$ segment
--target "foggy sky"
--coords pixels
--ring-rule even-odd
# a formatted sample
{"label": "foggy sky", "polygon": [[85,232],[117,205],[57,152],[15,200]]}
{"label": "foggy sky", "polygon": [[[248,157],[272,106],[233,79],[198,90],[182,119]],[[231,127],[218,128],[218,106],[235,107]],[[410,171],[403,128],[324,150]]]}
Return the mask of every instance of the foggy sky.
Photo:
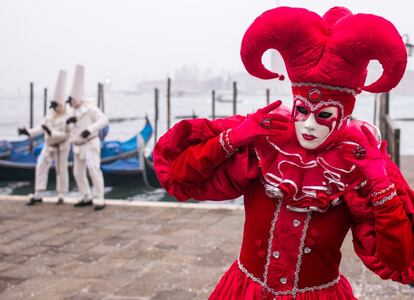
{"label": "foggy sky", "polygon": [[69,88],[71,84],[75,64],[80,63],[86,66],[87,89],[95,89],[96,83],[108,77],[112,79],[112,87],[120,89],[132,89],[138,81],[164,78],[183,65],[197,65],[217,73],[223,70],[234,72],[244,72],[239,55],[240,42],[244,32],[257,15],[278,5],[301,6],[322,14],[331,7],[337,5],[346,6],[355,13],[360,12],[379,14],[395,24],[401,34],[408,33],[414,43],[414,23],[412,2],[400,0],[388,1],[353,1],[223,0],[79,0],[0,0],[0,94],[27,93],[29,81],[33,81],[39,89],[45,86],[53,87],[59,69],[66,69],[69,73]]}

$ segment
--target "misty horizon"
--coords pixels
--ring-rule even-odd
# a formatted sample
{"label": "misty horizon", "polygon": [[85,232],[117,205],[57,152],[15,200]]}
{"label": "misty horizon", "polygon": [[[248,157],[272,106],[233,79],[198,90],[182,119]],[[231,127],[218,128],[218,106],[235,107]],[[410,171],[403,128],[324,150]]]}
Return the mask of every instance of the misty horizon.
{"label": "misty horizon", "polygon": [[[28,93],[30,81],[34,81],[37,92],[45,87],[53,88],[59,69],[68,70],[68,89],[70,88],[75,64],[85,64],[87,89],[89,95],[95,91],[97,82],[111,81],[112,88],[116,90],[133,90],[139,82],[170,77],[174,78],[176,72],[185,66],[198,68],[213,77],[225,74],[246,73],[240,59],[240,43],[244,32],[257,15],[278,5],[301,6],[322,14],[331,7],[337,5],[347,6],[355,13],[361,12],[377,14],[391,20],[402,34],[408,33],[414,40],[414,24],[406,2],[398,0],[391,3],[374,1],[336,1],[312,2],[306,1],[268,0],[264,1],[234,0],[225,1],[213,0],[206,2],[183,0],[172,0],[167,2],[126,0],[119,2],[111,0],[64,1],[40,0],[36,1],[24,0],[3,0],[0,4],[0,34],[2,38],[2,55],[0,61],[0,95],[12,95],[18,93]],[[409,69],[412,69],[412,59],[409,59]],[[265,58],[264,63],[270,60]]]}

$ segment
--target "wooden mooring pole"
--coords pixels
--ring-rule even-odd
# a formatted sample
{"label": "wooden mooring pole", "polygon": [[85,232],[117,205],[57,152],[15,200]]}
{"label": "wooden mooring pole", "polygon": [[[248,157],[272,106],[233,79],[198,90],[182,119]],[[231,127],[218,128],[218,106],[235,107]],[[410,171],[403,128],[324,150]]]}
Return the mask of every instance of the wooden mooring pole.
{"label": "wooden mooring pole", "polygon": [[34,102],[34,85],[32,81],[30,84],[30,110],[29,123],[29,127],[32,128],[33,128],[34,114],[33,116]]}
{"label": "wooden mooring pole", "polygon": [[98,83],[98,93],[97,106],[103,111],[101,112],[105,112],[104,94],[104,85],[102,83]]}
{"label": "wooden mooring pole", "polygon": [[269,105],[270,103],[270,90],[268,87],[266,90],[266,104]]}
{"label": "wooden mooring pole", "polygon": [[101,83],[100,85],[101,87],[101,108],[102,112],[105,112],[105,97],[104,88],[104,84]]}
{"label": "wooden mooring pole", "polygon": [[100,108],[101,108],[101,92],[100,83],[98,83],[97,90],[97,107]]}
{"label": "wooden mooring pole", "polygon": [[159,110],[159,90],[160,89],[156,88],[154,90],[154,106],[155,104],[154,110],[155,108],[154,115],[154,141],[157,142],[158,136],[158,128]]}
{"label": "wooden mooring pole", "polygon": [[171,126],[171,102],[170,104],[171,98],[171,78],[168,78],[167,81],[167,130],[169,130]]}
{"label": "wooden mooring pole", "polygon": [[233,84],[233,115],[236,115],[237,113],[237,82],[234,81]]}
{"label": "wooden mooring pole", "polygon": [[43,101],[44,101],[43,105],[44,103],[43,108],[43,115],[45,116],[47,112],[47,100],[48,92],[47,88],[44,88],[44,94]]}
{"label": "wooden mooring pole", "polygon": [[215,117],[215,99],[216,101],[215,96],[215,90],[212,90],[212,118],[214,121]]}

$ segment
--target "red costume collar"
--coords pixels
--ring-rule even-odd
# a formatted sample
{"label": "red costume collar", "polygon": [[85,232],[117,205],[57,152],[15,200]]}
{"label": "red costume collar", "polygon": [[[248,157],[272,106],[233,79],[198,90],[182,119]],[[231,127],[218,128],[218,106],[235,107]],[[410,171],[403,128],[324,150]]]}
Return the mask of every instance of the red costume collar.
{"label": "red costume collar", "polygon": [[266,194],[270,197],[285,201],[288,208],[295,211],[315,211],[324,212],[332,205],[338,204],[342,195],[347,191],[363,184],[365,178],[355,166],[341,158],[344,145],[357,145],[352,139],[344,138],[360,134],[359,126],[353,126],[352,121],[345,129],[345,135],[329,148],[319,152],[307,150],[301,147],[294,136],[295,134],[293,130],[283,138],[275,138],[269,137],[258,139],[255,149],[259,163],[263,185],[266,190]]}

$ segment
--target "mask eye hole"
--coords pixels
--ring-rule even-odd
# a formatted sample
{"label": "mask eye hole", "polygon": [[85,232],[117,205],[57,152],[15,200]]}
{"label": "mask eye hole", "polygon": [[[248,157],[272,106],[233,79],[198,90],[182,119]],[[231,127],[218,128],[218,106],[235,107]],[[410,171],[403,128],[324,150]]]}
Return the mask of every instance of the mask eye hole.
{"label": "mask eye hole", "polygon": [[301,106],[297,106],[296,108],[299,113],[306,115],[308,114],[308,111],[305,107]]}
{"label": "mask eye hole", "polygon": [[326,112],[320,112],[318,115],[319,119],[320,118],[326,119],[332,116],[332,113]]}

